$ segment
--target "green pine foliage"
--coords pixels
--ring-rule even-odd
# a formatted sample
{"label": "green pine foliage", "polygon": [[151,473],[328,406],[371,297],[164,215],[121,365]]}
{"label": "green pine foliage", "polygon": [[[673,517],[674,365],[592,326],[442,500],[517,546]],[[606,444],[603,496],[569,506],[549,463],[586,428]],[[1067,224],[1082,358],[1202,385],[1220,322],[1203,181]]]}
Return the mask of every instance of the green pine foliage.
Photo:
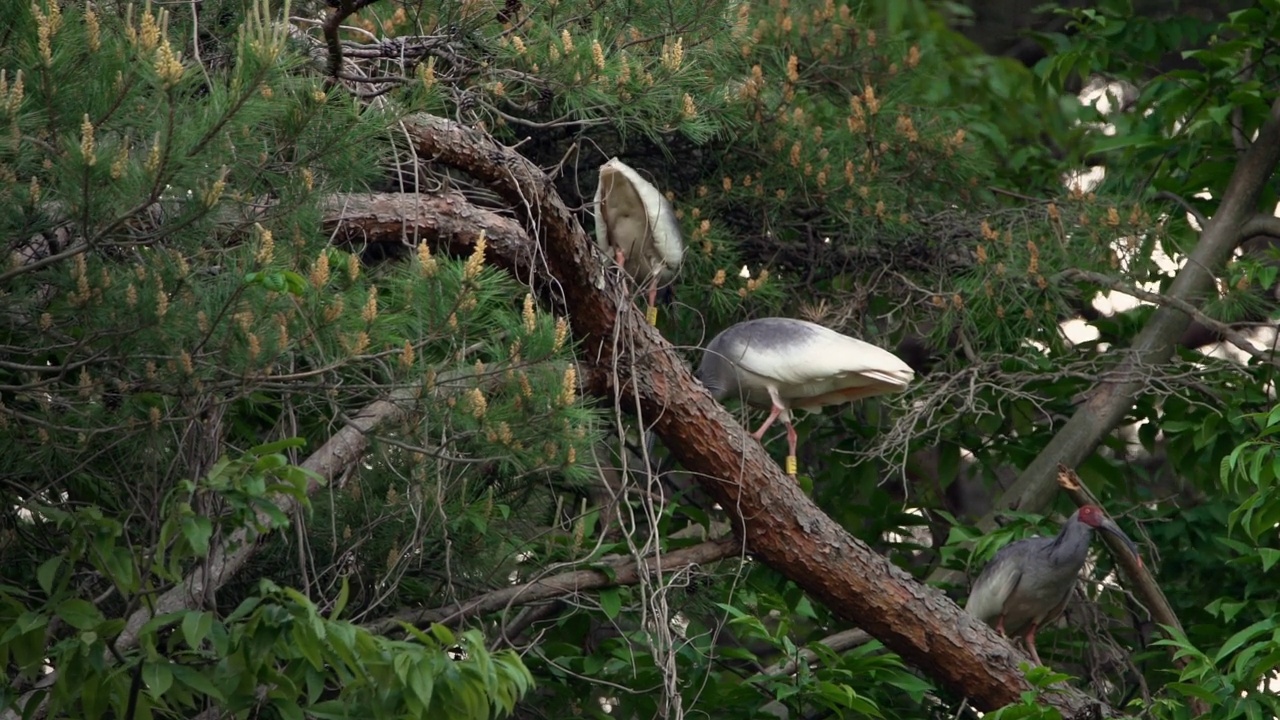
{"label": "green pine foliage", "polygon": [[[373,716],[484,716],[509,713],[531,679],[514,655],[490,665],[483,643],[472,637],[462,666],[444,656],[445,647],[397,649],[350,626],[338,643],[334,627],[272,641],[256,614],[230,616],[213,646],[169,647],[154,666],[155,644],[177,617],[147,626],[142,640],[148,661],[129,651],[111,685],[78,684],[78,662],[98,662],[125,617],[205,561],[212,542],[246,526],[271,547],[219,600],[224,608],[270,601],[273,624],[306,606],[303,596],[275,596],[254,578],[337,587],[354,566],[351,613],[396,600],[405,569],[443,562],[441,538],[449,538],[457,567],[492,567],[534,523],[516,511],[554,516],[553,489],[581,485],[599,433],[598,418],[579,395],[568,325],[534,306],[525,289],[486,263],[483,236],[471,258],[434,257],[425,243],[411,248],[411,261],[378,263],[355,248],[334,248],[321,222],[332,194],[366,188],[389,151],[388,118],[324,83],[288,39],[276,10],[255,4],[221,41],[234,57],[204,72],[190,62],[180,19],[151,4],[81,10],[13,2],[1,14],[18,20],[6,33],[0,87],[3,124],[0,234],[12,239],[3,276],[6,309],[0,366],[0,445],[7,531],[1,544],[6,637],[3,654],[32,679],[46,662],[66,673],[53,694],[56,711],[124,716],[128,708],[183,715],[213,700],[231,708],[255,704],[255,688],[273,676],[290,682],[268,701],[289,717],[355,702]],[[318,495],[317,513],[279,511],[275,492],[303,502],[314,475],[279,473],[303,461],[364,407],[390,396],[403,415],[374,438],[366,467]],[[314,528],[326,569],[318,578],[299,576],[294,536],[278,532],[291,525]],[[84,645],[30,645],[52,621],[72,624]],[[449,576],[407,585],[404,601],[437,599]],[[80,593],[100,598],[91,617],[71,617]],[[246,647],[256,647],[253,665],[218,666]],[[69,573],[88,570],[97,578],[72,591]],[[143,702],[129,684],[136,671],[148,679]],[[334,674],[339,657],[354,676]],[[370,653],[386,655],[386,675]]]}

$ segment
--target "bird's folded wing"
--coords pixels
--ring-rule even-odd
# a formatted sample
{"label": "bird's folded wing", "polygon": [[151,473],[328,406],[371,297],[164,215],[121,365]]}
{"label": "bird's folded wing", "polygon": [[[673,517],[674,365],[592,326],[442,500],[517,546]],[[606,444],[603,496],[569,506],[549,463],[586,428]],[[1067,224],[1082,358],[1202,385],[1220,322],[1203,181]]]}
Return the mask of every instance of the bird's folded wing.
{"label": "bird's folded wing", "polygon": [[965,606],[966,611],[978,618],[987,621],[998,617],[1003,611],[1005,602],[1013,593],[1022,577],[1021,563],[1012,561],[1010,556],[1001,557],[1001,553],[997,553],[975,582]]}
{"label": "bird's folded wing", "polygon": [[828,335],[815,333],[797,336],[794,342],[783,351],[745,348],[745,352],[732,353],[731,357],[744,369],[762,376],[774,378],[784,384],[799,384],[857,376],[894,386],[906,386],[915,374],[908,365],[895,355],[874,345],[832,332]]}

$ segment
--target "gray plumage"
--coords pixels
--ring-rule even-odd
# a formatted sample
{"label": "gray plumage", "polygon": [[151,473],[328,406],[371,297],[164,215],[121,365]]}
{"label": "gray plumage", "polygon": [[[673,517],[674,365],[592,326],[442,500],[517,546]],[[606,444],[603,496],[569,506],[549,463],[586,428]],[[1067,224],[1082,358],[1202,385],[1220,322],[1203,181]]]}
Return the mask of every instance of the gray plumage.
{"label": "gray plumage", "polygon": [[763,318],[739,323],[721,332],[705,348],[698,376],[718,400],[737,396],[748,404],[770,409],[770,415],[753,436],[759,439],[776,418],[787,426],[789,446],[788,472],[793,473],[796,440],[791,413],[792,408],[811,410],[874,395],[902,391],[914,377],[914,371],[896,355],[873,345],[807,321],[787,318]]}
{"label": "gray plumage", "polygon": [[998,551],[976,580],[965,607],[969,613],[1007,635],[1023,637],[1032,658],[1037,665],[1042,664],[1035,646],[1035,633],[1041,627],[1057,618],[1063,610],[1086,559],[1094,528],[1119,537],[1137,557],[1137,547],[1117,525],[1093,505],[1084,505],[1070,517],[1056,537],[1033,537],[1013,542]]}

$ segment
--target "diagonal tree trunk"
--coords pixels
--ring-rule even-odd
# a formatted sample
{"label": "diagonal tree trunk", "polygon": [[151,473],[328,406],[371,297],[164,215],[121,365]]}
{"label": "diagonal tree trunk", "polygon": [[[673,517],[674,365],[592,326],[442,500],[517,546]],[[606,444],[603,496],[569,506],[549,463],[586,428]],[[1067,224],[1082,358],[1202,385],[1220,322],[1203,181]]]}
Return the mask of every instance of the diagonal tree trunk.
{"label": "diagonal tree trunk", "polygon": [[[1103,377],[1079,408],[998,502],[996,506],[1028,512],[1042,512],[1057,493],[1056,477],[1059,463],[1073,469],[1094,452],[1100,441],[1117,427],[1147,385],[1140,379],[1108,379],[1112,378],[1143,378],[1142,368],[1163,365],[1172,357],[1178,340],[1191,323],[1191,316],[1173,305],[1162,305],[1154,312],[1119,366]],[[1240,158],[1219,205],[1189,257],[1165,294],[1170,298],[1196,304],[1213,291],[1216,271],[1246,237],[1247,224],[1257,215],[1261,193],[1280,162],[1280,99],[1272,105],[1270,116],[1246,153]],[[985,526],[992,527],[989,517]]]}

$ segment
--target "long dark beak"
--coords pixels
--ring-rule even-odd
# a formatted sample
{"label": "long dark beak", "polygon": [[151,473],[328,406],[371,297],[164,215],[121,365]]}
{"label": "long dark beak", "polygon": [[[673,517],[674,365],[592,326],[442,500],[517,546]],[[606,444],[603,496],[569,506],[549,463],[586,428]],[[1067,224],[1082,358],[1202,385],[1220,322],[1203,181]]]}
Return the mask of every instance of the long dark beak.
{"label": "long dark beak", "polygon": [[1143,563],[1137,545],[1126,535],[1122,529],[1109,518],[1103,517],[1097,529],[1107,532],[1122,541],[1130,551],[1139,564]]}

